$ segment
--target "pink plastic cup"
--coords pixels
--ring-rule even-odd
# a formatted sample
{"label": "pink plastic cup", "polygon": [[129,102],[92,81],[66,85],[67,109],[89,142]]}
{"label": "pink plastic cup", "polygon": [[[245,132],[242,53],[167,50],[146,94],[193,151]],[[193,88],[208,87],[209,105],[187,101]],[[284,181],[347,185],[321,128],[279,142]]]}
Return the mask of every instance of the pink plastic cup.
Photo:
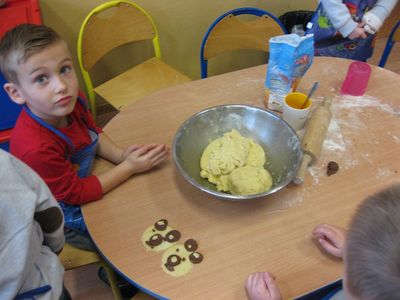
{"label": "pink plastic cup", "polygon": [[369,79],[370,78],[371,68],[367,63],[357,61],[350,64],[344,81],[341,88],[341,94],[347,94],[355,96],[360,96],[364,94],[367,88]]}

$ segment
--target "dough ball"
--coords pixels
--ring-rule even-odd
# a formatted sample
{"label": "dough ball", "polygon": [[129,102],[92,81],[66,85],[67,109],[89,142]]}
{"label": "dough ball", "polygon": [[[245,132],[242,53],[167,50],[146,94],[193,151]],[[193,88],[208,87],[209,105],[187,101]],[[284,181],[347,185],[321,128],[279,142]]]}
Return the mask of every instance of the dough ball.
{"label": "dough ball", "polygon": [[252,147],[251,147],[246,161],[246,165],[250,166],[259,167],[263,167],[266,161],[266,157],[265,153],[263,149],[259,144],[255,143],[252,140]]}
{"label": "dough ball", "polygon": [[235,169],[228,177],[229,187],[232,194],[241,195],[248,195],[261,193],[266,191],[270,189],[272,185],[272,178],[268,171],[261,167],[247,166]]}
{"label": "dough ball", "polygon": [[237,130],[233,130],[224,134],[223,137],[216,139],[209,144],[204,151],[200,162],[201,168],[212,175],[226,175],[236,168],[242,166],[246,163],[251,146],[251,141],[240,135]]}
{"label": "dough ball", "polygon": [[200,165],[201,169],[200,176],[207,179],[210,182],[216,185],[218,191],[222,191],[229,192],[230,190],[228,177],[231,172],[238,168],[246,166],[263,167],[266,161],[266,157],[263,148],[252,140],[244,137],[236,130],[225,133],[221,138],[214,139],[204,150],[200,160]]}

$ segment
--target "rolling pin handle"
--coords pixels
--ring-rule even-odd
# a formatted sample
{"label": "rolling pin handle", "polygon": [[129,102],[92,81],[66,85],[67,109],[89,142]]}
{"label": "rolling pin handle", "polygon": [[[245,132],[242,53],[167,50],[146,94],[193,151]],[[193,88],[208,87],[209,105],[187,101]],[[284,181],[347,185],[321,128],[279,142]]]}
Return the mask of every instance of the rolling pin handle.
{"label": "rolling pin handle", "polygon": [[293,181],[296,185],[299,185],[303,183],[304,181],[304,179],[307,168],[311,163],[313,158],[309,154],[305,153],[302,160],[301,164],[296,176]]}

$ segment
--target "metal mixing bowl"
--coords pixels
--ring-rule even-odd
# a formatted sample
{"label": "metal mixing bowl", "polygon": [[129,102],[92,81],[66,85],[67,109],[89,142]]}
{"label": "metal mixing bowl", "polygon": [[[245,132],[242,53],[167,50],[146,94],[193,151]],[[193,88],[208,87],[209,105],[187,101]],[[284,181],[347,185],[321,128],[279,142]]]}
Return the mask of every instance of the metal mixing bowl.
{"label": "metal mixing bowl", "polygon": [[[302,156],[301,142],[293,129],[278,116],[266,110],[257,107],[246,105],[223,105],[206,109],[193,115],[182,124],[176,133],[173,143],[173,158],[180,172],[186,180],[199,189],[210,194],[227,200],[236,201],[263,197],[279,190],[293,180],[299,167]],[[250,138],[263,147],[267,157],[265,167],[270,173],[273,179],[273,184],[270,190],[259,194],[249,195],[235,195],[218,191],[215,185],[200,177],[200,159],[204,149],[213,140],[232,130],[236,129],[243,137]]]}

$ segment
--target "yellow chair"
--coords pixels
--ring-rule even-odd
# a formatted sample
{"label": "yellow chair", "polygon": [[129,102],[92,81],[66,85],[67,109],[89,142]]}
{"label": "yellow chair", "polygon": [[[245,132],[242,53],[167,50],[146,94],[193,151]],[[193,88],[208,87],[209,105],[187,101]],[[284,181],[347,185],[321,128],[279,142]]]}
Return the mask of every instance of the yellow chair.
{"label": "yellow chair", "polygon": [[[79,32],[77,53],[80,67],[86,87],[90,105],[93,115],[96,116],[95,93],[103,98],[117,109],[155,91],[192,80],[176,70],[161,60],[161,52],[159,44],[159,35],[153,20],[145,10],[136,4],[128,1],[109,1],[98,6],[90,12],[84,21]],[[141,41],[152,41],[154,56],[142,63],[135,66],[98,86],[94,87],[89,73],[93,68],[106,54],[123,45]]]}
{"label": "yellow chair", "polygon": [[99,263],[106,270],[109,280],[113,295],[115,300],[122,300],[121,293],[117,285],[117,281],[116,276],[114,272],[102,258],[95,252],[80,249],[71,245],[66,243],[62,251],[59,255],[60,260],[64,267],[66,271],[94,263]]}
{"label": "yellow chair", "polygon": [[[269,46],[268,41],[270,37],[281,35],[287,33],[285,28],[278,18],[263,10],[256,8],[249,8],[245,7],[232,10],[225,13],[216,19],[211,25],[204,36],[201,47],[200,55],[201,77],[204,78],[208,76],[208,60],[218,55],[228,51],[249,49],[269,52]],[[252,19],[245,19],[238,17],[242,15],[253,15]]]}

